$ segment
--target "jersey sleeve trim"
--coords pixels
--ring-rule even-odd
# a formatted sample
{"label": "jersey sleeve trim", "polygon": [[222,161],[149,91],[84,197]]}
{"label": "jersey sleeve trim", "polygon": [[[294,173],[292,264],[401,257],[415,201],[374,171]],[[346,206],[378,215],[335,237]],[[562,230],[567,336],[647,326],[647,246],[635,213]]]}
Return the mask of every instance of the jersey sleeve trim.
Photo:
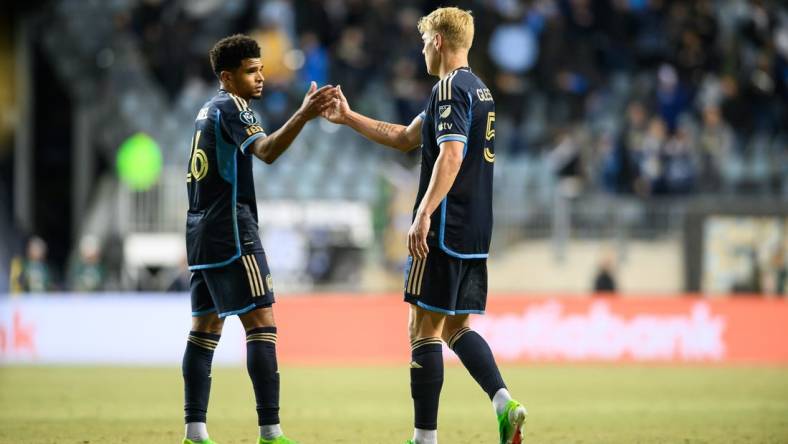
{"label": "jersey sleeve trim", "polygon": [[426,120],[426,111],[422,111],[417,117],[423,119],[421,120]]}
{"label": "jersey sleeve trim", "polygon": [[247,154],[247,150],[246,150],[251,143],[255,140],[261,137],[265,137],[267,133],[263,132],[259,132],[249,137],[240,145],[240,149],[243,154]]}
{"label": "jersey sleeve trim", "polygon": [[467,143],[467,138],[465,135],[459,134],[446,134],[437,138],[437,144],[439,145],[445,142],[452,141],[458,141],[460,142]]}

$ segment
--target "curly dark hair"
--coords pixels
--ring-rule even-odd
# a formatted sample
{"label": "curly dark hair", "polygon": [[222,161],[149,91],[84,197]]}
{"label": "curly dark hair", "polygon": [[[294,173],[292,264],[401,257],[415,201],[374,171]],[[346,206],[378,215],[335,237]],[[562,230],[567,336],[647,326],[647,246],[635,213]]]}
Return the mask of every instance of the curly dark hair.
{"label": "curly dark hair", "polygon": [[222,71],[235,69],[239,67],[243,59],[248,58],[260,58],[260,48],[258,44],[254,39],[242,34],[236,34],[219,40],[209,52],[210,60],[214,73],[219,76]]}

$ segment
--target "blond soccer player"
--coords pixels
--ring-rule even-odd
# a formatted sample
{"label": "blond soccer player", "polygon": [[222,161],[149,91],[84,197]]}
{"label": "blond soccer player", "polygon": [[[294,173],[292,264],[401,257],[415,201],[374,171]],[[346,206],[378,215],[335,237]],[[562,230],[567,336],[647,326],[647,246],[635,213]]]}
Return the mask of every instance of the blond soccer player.
{"label": "blond soccer player", "polygon": [[378,121],[351,110],[341,90],[333,106],[322,115],[331,122],[347,125],[368,139],[404,152],[421,147],[422,162],[419,189],[414,208],[412,225],[408,234],[408,256],[404,286],[404,300],[410,304],[409,332],[412,350],[410,377],[415,417],[413,438],[407,443],[420,444],[437,444],[437,414],[443,379],[442,340],[456,353],[465,367],[491,399],[498,420],[500,444],[516,444],[522,442],[527,411],[524,407],[510,396],[487,342],[470,328],[469,315],[484,313],[487,295],[487,260],[492,230],[492,205],[495,128],[494,101],[490,91],[468,66],[468,55],[474,36],[473,16],[469,12],[451,7],[438,9],[418,21],[418,29],[424,42],[423,53],[428,73],[441,79],[434,85],[427,108],[407,126]]}

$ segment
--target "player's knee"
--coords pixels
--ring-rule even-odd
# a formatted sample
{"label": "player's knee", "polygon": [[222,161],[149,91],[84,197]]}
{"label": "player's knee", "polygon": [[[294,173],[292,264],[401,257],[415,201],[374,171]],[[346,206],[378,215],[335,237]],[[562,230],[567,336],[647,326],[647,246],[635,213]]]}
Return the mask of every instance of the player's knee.
{"label": "player's knee", "polygon": [[463,315],[459,316],[452,316],[448,317],[442,329],[441,334],[441,339],[448,344],[455,334],[462,330],[469,328],[469,320],[467,315]]}
{"label": "player's knee", "polygon": [[239,316],[245,330],[264,327],[276,327],[272,307],[269,306],[256,309]]}
{"label": "player's knee", "polygon": [[441,333],[441,337],[444,342],[448,344],[450,340],[462,327],[462,325],[451,325],[453,326],[445,325]]}
{"label": "player's knee", "polygon": [[224,320],[219,317],[214,313],[202,316],[197,316],[192,318],[192,331],[204,332],[205,333],[220,334],[223,327]]}
{"label": "player's knee", "polygon": [[408,332],[410,341],[412,342],[418,339],[418,329],[416,325],[415,319],[411,318],[409,321],[408,328]]}
{"label": "player's knee", "polygon": [[444,342],[448,342],[448,339],[451,337],[452,333],[449,328],[444,327],[444,328],[441,333],[441,338]]}
{"label": "player's knee", "polygon": [[426,338],[432,338],[439,337],[445,321],[445,315],[413,307],[409,321],[409,332],[411,341]]}

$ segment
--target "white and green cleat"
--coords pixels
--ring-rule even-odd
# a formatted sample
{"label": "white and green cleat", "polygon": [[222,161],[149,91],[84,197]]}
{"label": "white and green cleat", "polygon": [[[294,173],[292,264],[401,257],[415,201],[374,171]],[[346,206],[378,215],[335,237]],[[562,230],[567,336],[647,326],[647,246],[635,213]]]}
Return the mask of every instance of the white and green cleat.
{"label": "white and green cleat", "polygon": [[498,415],[499,434],[500,438],[500,444],[522,444],[525,434],[524,425],[527,418],[527,412],[524,406],[514,400],[510,400],[507,404],[503,412]]}
{"label": "white and green cleat", "polygon": [[203,440],[199,441],[193,441],[189,439],[185,438],[184,439],[182,444],[217,444],[216,442],[210,439]]}

